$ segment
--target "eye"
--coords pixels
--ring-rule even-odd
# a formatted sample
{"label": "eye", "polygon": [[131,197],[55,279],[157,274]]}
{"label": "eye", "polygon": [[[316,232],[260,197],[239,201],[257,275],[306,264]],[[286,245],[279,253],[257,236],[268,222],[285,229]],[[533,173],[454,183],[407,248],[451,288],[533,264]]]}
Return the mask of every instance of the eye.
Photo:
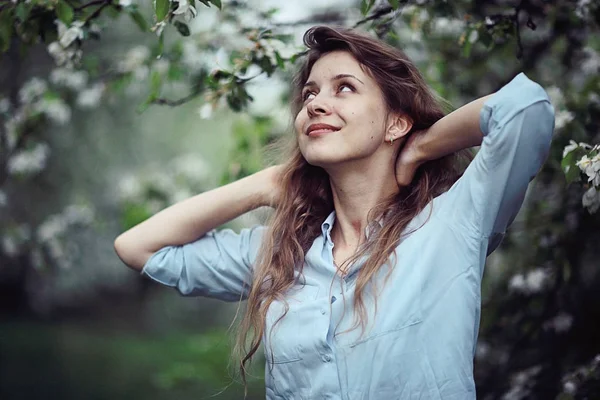
{"label": "eye", "polygon": [[309,100],[309,98],[312,94],[313,97],[316,96],[315,92],[313,91],[305,91],[302,95],[302,100],[305,101]]}
{"label": "eye", "polygon": [[354,92],[355,90],[355,89],[351,84],[347,83],[341,83],[338,87],[338,92],[348,92],[348,90],[343,90],[345,89],[349,89],[350,92]]}

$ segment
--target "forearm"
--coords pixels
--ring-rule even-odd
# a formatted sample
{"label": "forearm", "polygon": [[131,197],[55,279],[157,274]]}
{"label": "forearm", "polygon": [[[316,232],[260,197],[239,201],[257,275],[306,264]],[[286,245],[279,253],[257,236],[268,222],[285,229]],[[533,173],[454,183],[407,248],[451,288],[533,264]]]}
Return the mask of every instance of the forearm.
{"label": "forearm", "polygon": [[439,120],[428,129],[425,134],[420,136],[417,142],[418,153],[418,157],[421,162],[437,159],[460,150],[471,147],[481,145],[483,138],[483,134],[480,129],[479,122],[480,112],[484,104],[493,94],[475,100],[461,107]]}
{"label": "forearm", "polygon": [[209,231],[251,210],[264,205],[268,205],[269,178],[268,171],[264,170],[257,173],[221,187],[200,194],[177,203],[159,212],[150,218],[121,234],[115,241],[114,245],[117,253],[124,263],[135,269],[141,270],[150,256],[159,249],[169,245],[181,245],[192,242]]}

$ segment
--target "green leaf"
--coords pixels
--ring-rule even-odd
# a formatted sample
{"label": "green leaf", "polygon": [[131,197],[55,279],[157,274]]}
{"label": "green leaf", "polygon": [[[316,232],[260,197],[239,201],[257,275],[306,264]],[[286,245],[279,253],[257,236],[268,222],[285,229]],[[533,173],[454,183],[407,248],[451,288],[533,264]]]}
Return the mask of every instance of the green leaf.
{"label": "green leaf", "polygon": [[361,0],[361,13],[366,16],[374,4],[375,2],[375,0]]}
{"label": "green leaf", "polygon": [[122,225],[123,229],[127,230],[136,225],[142,222],[152,216],[152,214],[145,205],[137,204],[126,204],[123,211],[122,220]]}
{"label": "green leaf", "polygon": [[20,2],[15,9],[15,16],[22,22],[26,21],[33,6],[34,5],[23,3],[25,2]]}
{"label": "green leaf", "polygon": [[156,99],[157,98],[160,92],[160,91],[162,84],[162,78],[161,74],[157,71],[152,72],[151,81],[151,95],[154,95]]}
{"label": "green leaf", "polygon": [[13,32],[13,25],[11,15],[8,9],[4,9],[0,14],[0,51],[5,52],[10,48],[11,40]]}
{"label": "green leaf", "polygon": [[69,4],[64,1],[59,1],[56,7],[56,12],[58,17],[62,22],[68,26],[73,21],[74,13],[73,9]]}
{"label": "green leaf", "polygon": [[576,151],[571,151],[562,159],[561,163],[561,167],[565,175],[566,180],[568,184],[580,180],[581,173],[579,167],[576,166],[576,159],[577,161]]}
{"label": "green leaf", "polygon": [[493,37],[487,30],[487,29],[484,28],[479,30],[479,42],[481,42],[486,48],[490,49],[494,44]]}
{"label": "green leaf", "polygon": [[140,12],[136,10],[132,10],[129,14],[131,18],[136,24],[140,29],[141,31],[146,32],[150,29],[145,19],[141,14]]}
{"label": "green leaf", "polygon": [[164,30],[159,37],[158,46],[158,52],[157,57],[161,57],[163,53],[164,49]]}
{"label": "green leaf", "polygon": [[399,8],[400,4],[399,5],[399,0],[388,0],[389,3],[391,7],[395,10],[397,10]]}
{"label": "green leaf", "polygon": [[186,37],[189,36],[190,36],[190,30],[187,24],[184,23],[178,20],[174,21],[174,23],[176,28],[181,35]]}
{"label": "green leaf", "polygon": [[163,21],[166,17],[169,11],[170,5],[170,1],[168,0],[155,0],[155,12],[158,23],[159,22]]}
{"label": "green leaf", "polygon": [[279,68],[283,69],[285,68],[285,64],[284,60],[279,53],[279,52],[276,51],[274,54],[275,54],[275,59],[276,57],[277,64]]}
{"label": "green leaf", "polygon": [[210,7],[210,1],[208,0],[201,0],[199,1],[205,5],[205,6]]}
{"label": "green leaf", "polygon": [[211,0],[209,1],[213,4],[220,10],[222,9],[222,5],[221,0]]}

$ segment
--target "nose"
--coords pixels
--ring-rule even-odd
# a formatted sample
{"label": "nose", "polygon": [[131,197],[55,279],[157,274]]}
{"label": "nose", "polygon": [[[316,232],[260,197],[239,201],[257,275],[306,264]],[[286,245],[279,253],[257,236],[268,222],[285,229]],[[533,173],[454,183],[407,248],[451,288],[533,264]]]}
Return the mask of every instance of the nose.
{"label": "nose", "polygon": [[328,103],[324,99],[321,94],[319,94],[309,102],[307,107],[308,115],[311,117],[322,115],[328,115],[331,113],[331,109]]}

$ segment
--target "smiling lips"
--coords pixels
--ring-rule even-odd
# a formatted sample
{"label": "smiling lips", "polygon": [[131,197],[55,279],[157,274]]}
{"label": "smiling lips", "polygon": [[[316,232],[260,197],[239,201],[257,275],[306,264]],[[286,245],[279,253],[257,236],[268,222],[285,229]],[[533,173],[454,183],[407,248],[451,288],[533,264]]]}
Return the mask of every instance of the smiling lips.
{"label": "smiling lips", "polygon": [[311,124],[306,131],[308,136],[319,136],[328,133],[340,130],[341,129],[334,126],[326,124],[319,123],[317,124]]}

